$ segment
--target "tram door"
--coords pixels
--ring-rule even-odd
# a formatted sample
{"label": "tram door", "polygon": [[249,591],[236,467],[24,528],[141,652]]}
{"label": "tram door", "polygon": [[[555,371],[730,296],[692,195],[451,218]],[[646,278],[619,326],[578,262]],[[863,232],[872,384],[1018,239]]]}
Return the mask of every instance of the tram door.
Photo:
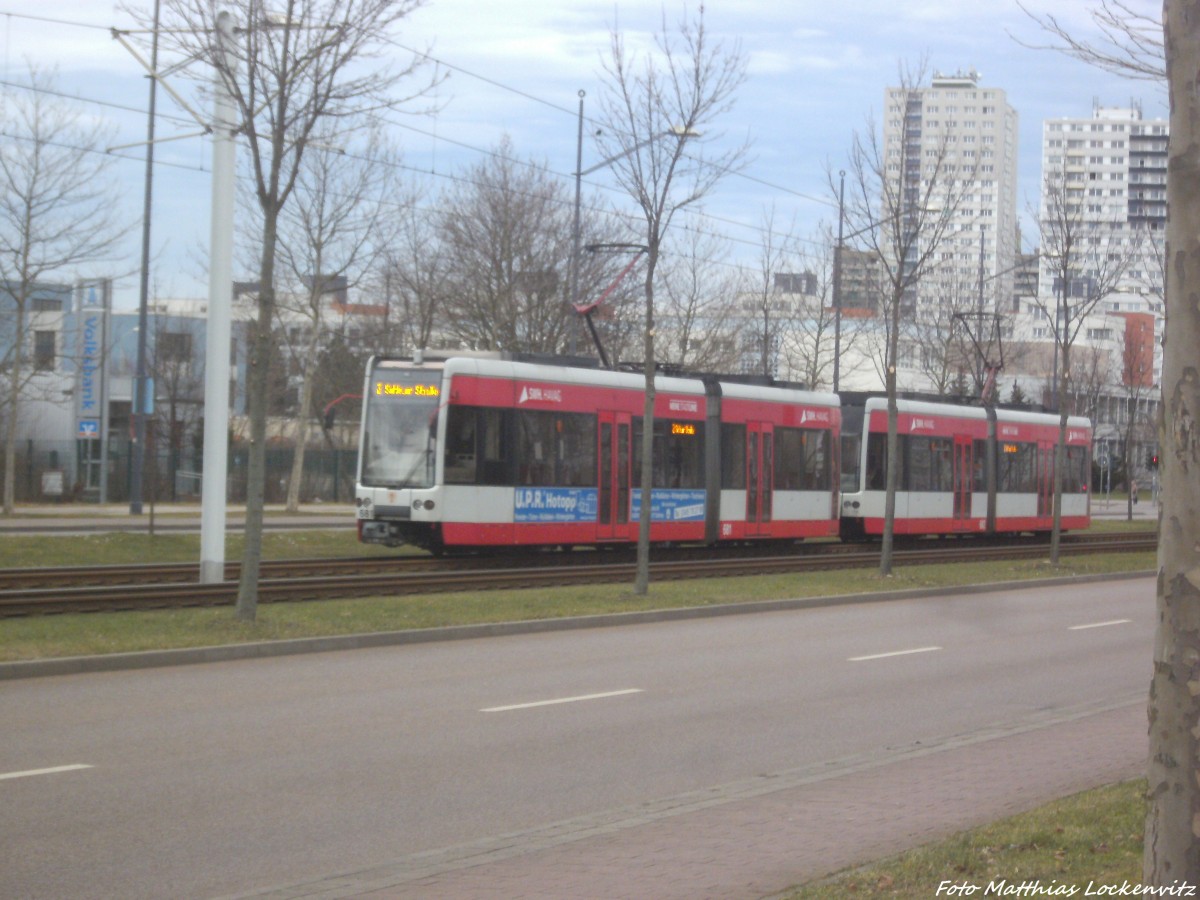
{"label": "tram door", "polygon": [[968,527],[967,522],[972,516],[972,497],[974,476],[973,441],[971,437],[957,434],[954,439],[953,484],[953,515],[955,528],[964,529]]}
{"label": "tram door", "polygon": [[1038,505],[1037,516],[1042,517],[1051,517],[1053,513],[1054,485],[1054,466],[1056,446],[1053,442],[1041,442],[1039,446],[1039,460],[1037,481],[1038,495]]}
{"label": "tram door", "polygon": [[747,451],[746,455],[747,469],[746,534],[750,536],[769,534],[773,511],[774,465],[773,427],[771,423],[749,422],[746,428]]}
{"label": "tram door", "polygon": [[597,517],[598,539],[614,539],[623,535],[623,528],[629,521],[631,474],[631,417],[629,413],[602,411],[598,414],[598,510]]}

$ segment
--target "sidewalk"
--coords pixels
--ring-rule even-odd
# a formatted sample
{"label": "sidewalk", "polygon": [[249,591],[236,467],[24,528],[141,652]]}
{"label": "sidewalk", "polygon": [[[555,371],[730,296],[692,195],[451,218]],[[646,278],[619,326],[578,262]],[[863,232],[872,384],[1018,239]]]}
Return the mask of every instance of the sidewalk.
{"label": "sidewalk", "polygon": [[963,736],[772,775],[435,852],[418,854],[378,868],[247,896],[279,898],[496,898],[655,898],[661,900],[716,898],[759,900],[850,867],[880,859],[1096,786],[1142,776],[1147,752],[1145,699],[1124,698],[1104,708],[1067,711],[1021,727]]}

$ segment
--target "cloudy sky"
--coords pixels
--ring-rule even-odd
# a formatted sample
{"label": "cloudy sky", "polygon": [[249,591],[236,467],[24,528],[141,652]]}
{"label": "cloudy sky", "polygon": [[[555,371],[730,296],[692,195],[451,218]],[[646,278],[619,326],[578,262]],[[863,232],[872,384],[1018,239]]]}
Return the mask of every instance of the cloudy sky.
{"label": "cloudy sky", "polygon": [[[1046,42],[1038,27],[1010,0],[710,0],[705,6],[707,26],[718,41],[744,55],[748,74],[733,110],[705,140],[751,143],[749,161],[741,175],[726,179],[704,204],[711,226],[731,238],[734,256],[752,256],[767,210],[774,206],[776,221],[808,234],[837,217],[825,175],[842,167],[853,135],[880,114],[885,86],[897,84],[899,68],[926,60],[929,69],[947,73],[975,68],[983,86],[1004,90],[1020,116],[1020,206],[1034,204],[1039,180],[1041,127],[1044,118],[1088,116],[1095,102],[1109,107],[1141,103],[1147,119],[1168,115],[1162,87],[1113,77],[1054,53],[1027,49],[1017,41]],[[613,29],[621,31],[629,47],[645,46],[664,18],[674,24],[686,7],[674,0],[429,0],[396,36],[399,45],[428,51],[451,74],[438,90],[439,115],[401,120],[395,134],[413,174],[436,192],[462,167],[477,162],[506,135],[518,156],[542,161],[569,183],[575,166],[578,91],[586,90],[585,111],[601,90],[600,67]],[[147,84],[138,62],[110,36],[110,29],[132,27],[131,19],[114,6],[95,0],[41,0],[36,4],[0,0],[4,96],[16,95],[29,83],[30,66],[55,75],[58,90],[77,99],[85,113],[110,122],[113,146],[145,139]],[[164,296],[205,296],[210,146],[197,138],[158,146],[153,227],[155,293]],[[140,148],[116,151],[114,172],[124,187],[130,217],[140,217],[144,171]],[[1052,13],[1084,35],[1091,31],[1087,0],[1027,0],[1027,9]],[[619,207],[626,203],[602,170],[588,177],[589,186]],[[137,275],[119,278],[116,303],[124,307],[137,301]],[[1129,0],[1152,16],[1162,10],[1159,0]],[[160,92],[159,112],[181,118],[182,112]],[[584,143],[584,168],[601,159],[595,147]],[[135,236],[124,269],[133,271],[140,250]],[[159,136],[195,129],[164,121]]]}

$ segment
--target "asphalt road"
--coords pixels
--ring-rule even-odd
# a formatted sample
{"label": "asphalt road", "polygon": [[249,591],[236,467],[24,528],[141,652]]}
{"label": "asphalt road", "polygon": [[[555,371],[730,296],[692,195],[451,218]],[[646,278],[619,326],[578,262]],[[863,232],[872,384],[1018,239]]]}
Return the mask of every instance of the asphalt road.
{"label": "asphalt road", "polygon": [[923,743],[1075,714],[1079,709],[1144,698],[1150,675],[1154,611],[1152,579],[926,599],[149,670],[12,681],[0,688],[0,897],[191,898],[254,892],[388,864],[468,842],[517,840],[527,830],[703,790],[718,797],[726,785],[856,756],[902,754]]}

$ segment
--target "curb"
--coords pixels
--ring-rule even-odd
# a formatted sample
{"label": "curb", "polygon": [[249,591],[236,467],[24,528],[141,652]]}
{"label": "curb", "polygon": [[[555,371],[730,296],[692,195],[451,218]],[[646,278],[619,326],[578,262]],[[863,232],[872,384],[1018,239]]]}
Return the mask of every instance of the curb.
{"label": "curb", "polygon": [[996,592],[1024,588],[1138,579],[1156,575],[1152,569],[1132,572],[989,583],[938,588],[921,588],[809,598],[787,599],[623,613],[360,634],[103,655],[58,658],[0,663],[0,681],[41,677],[130,670],[289,656],[293,655],[605,627],[860,604],[921,598]]}

